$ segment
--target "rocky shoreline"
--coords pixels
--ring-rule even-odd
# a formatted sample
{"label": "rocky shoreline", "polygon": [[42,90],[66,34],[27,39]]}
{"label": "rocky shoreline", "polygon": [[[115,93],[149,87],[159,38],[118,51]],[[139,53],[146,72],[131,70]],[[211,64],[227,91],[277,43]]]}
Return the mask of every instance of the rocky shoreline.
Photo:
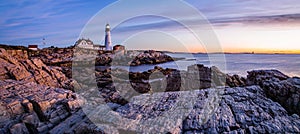
{"label": "rocky shoreline", "polygon": [[[72,67],[72,64],[77,63],[73,61],[74,54],[80,56],[84,55],[95,56],[95,61],[90,61],[88,62],[93,63],[97,66],[111,66],[112,64],[117,65],[126,65],[135,66],[147,64],[158,64],[183,59],[181,58],[173,58],[163,53],[163,52],[151,50],[143,51],[128,51],[127,50],[125,54],[120,54],[112,52],[108,52],[100,50],[92,50],[72,47],[64,48],[60,48],[55,47],[51,48],[45,48],[37,51],[31,52],[32,54],[31,58],[32,57],[36,57],[42,60],[45,64],[49,66]],[[88,63],[81,63],[79,62],[76,66],[82,65],[83,66]]]}
{"label": "rocky shoreline", "polygon": [[[149,71],[133,73],[118,69],[92,70],[81,69],[78,72],[70,67],[64,60],[69,60],[73,56],[68,49],[58,49],[56,53],[50,53],[43,52],[36,56],[31,57],[21,56],[17,57],[6,50],[0,48],[0,104],[0,133],[10,133],[14,134],[27,133],[126,133],[130,132],[145,133],[270,133],[300,133],[300,78],[294,77],[292,78],[276,70],[255,70],[249,72],[246,78],[235,75],[231,76],[223,73],[215,67],[206,67],[202,65],[194,65],[189,67],[187,71],[182,71],[157,67]],[[96,89],[88,86],[90,76],[83,76],[90,71],[94,72]],[[153,60],[149,60],[149,64],[153,64]],[[84,79],[77,80],[77,76]],[[182,112],[187,114],[182,116]],[[144,64],[148,62],[138,64]]]}

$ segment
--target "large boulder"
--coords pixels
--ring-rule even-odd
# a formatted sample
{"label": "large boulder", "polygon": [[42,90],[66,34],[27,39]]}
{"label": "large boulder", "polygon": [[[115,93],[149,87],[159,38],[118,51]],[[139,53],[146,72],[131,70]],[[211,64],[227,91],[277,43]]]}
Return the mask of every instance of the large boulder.
{"label": "large boulder", "polygon": [[174,59],[166,54],[165,54],[162,52],[151,50],[147,50],[149,51],[145,51],[141,53],[140,53],[134,57],[130,64],[131,66],[135,66],[143,64],[156,64],[163,63],[176,60],[177,59]]}
{"label": "large boulder", "polygon": [[300,115],[300,84],[299,82],[300,78],[295,77],[291,78],[276,70],[256,70],[258,71],[254,71],[248,72],[247,80],[248,84],[250,84],[259,85],[265,92],[267,96],[268,97],[277,102],[281,104],[290,114],[295,114],[293,113]]}
{"label": "large boulder", "polygon": [[288,76],[277,70],[254,70],[252,71],[248,71],[247,80],[247,84],[250,85],[255,85],[253,84],[259,85],[263,82],[267,80],[278,81],[285,80],[289,78]]}

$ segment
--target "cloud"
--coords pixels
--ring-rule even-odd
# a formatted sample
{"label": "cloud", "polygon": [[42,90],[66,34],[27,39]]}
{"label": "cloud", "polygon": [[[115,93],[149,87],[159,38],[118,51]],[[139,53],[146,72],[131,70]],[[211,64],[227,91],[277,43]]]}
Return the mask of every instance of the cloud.
{"label": "cloud", "polygon": [[[73,43],[78,37],[82,29],[91,17],[101,9],[111,3],[113,1],[96,1],[74,0],[61,1],[55,0],[48,0],[40,1],[36,0],[30,1],[25,1],[11,0],[4,3],[0,3],[0,43],[17,44],[38,43],[40,42],[41,38],[45,38],[54,45],[68,45]],[[233,27],[237,24],[249,26],[253,25],[257,26],[274,25],[299,25],[299,21],[300,3],[296,0],[287,0],[283,1],[279,0],[228,0],[224,1],[214,0],[205,1],[193,0],[184,0],[204,14],[216,28]],[[166,30],[181,30],[180,25],[176,22],[160,18],[148,18],[146,17],[143,19],[126,22],[115,29],[115,38],[124,34],[130,33],[142,30],[151,30],[155,29]],[[182,12],[178,9],[179,12],[175,12],[166,6],[165,9],[176,14],[184,15],[183,19],[187,20],[195,25],[200,25],[198,19],[186,13]],[[124,11],[131,10],[139,7],[134,7],[134,3],[130,3]],[[116,11],[111,11],[112,13],[123,14]]]}
{"label": "cloud", "polygon": [[241,17],[252,16],[267,16],[283,14],[292,14],[299,13],[300,11],[300,4],[298,0],[283,0],[285,1],[277,0],[250,0],[252,1],[246,0],[225,0],[227,1],[221,0],[223,1],[215,0],[204,1],[194,0],[184,0],[187,2],[198,9],[201,12],[210,19],[223,18]]}
{"label": "cloud", "polygon": [[[0,15],[3,17],[0,21],[0,42],[3,43],[21,45],[29,43],[40,43],[41,38],[46,38],[55,45],[66,44],[68,45],[74,42],[67,42],[63,40],[76,40],[81,30],[84,25],[97,9],[98,8],[90,8],[91,4],[96,4],[84,1],[66,1],[46,0],[44,1],[9,1],[5,4],[1,4]],[[84,12],[82,11],[90,11],[91,13]]]}
{"label": "cloud", "polygon": [[216,26],[225,26],[237,24],[242,24],[247,26],[251,25],[254,26],[264,26],[269,25],[267,26],[278,25],[282,26],[286,25],[288,26],[295,25],[299,25],[300,23],[300,14],[284,14],[282,15],[261,16],[251,16],[241,17],[229,18],[211,19],[210,22]]}
{"label": "cloud", "polygon": [[[217,28],[219,27],[228,26],[233,26],[237,24],[241,24],[247,26],[257,26],[262,25],[267,26],[278,25],[282,26],[286,25],[290,26],[291,25],[295,25],[299,24],[300,26],[300,14],[285,14],[281,15],[261,16],[255,16],[235,17],[227,18],[209,19],[209,22]],[[117,27],[116,28],[114,32],[116,33],[131,32],[145,30],[161,29],[159,30],[165,29],[163,30],[175,28],[177,31],[181,27],[179,23],[169,20],[157,17],[155,21],[154,16],[151,21],[151,19],[145,20],[145,22],[141,22],[134,20],[129,20],[128,22],[124,22],[124,24],[121,24]],[[201,25],[201,24],[197,18],[188,20],[193,24],[196,25]],[[150,17],[145,17],[148,18]]]}

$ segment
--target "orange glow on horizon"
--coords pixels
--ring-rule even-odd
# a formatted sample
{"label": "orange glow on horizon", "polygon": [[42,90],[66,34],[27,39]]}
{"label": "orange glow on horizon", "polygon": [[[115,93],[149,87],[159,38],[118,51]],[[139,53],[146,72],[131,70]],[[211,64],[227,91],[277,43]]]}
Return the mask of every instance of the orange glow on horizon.
{"label": "orange glow on horizon", "polygon": [[[300,50],[292,50],[286,49],[282,50],[276,49],[269,49],[265,48],[267,49],[250,48],[223,48],[223,50],[219,52],[215,52],[218,53],[246,53],[265,54],[300,54]],[[202,48],[191,48],[189,49],[190,51],[188,52],[195,53],[206,53],[206,51]]]}
{"label": "orange glow on horizon", "polygon": [[300,54],[300,50],[289,50],[285,49],[287,50],[271,49],[258,49],[252,48],[254,49],[224,49],[224,52],[233,53],[253,53],[251,52],[256,53],[260,53],[273,54],[275,53],[278,54],[276,53],[281,54]]}

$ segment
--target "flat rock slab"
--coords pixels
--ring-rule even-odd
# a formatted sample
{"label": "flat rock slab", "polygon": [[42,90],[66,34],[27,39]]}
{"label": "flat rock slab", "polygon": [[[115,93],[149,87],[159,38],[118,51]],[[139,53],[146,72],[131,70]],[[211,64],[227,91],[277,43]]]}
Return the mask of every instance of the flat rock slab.
{"label": "flat rock slab", "polygon": [[95,112],[91,112],[90,119],[97,124],[108,125],[112,127],[101,128],[105,131],[110,132],[118,130],[122,132],[162,133],[172,132],[173,133],[223,133],[227,132],[240,133],[281,133],[285,132],[294,133],[300,133],[300,118],[296,115],[289,116],[286,110],[278,103],[266,97],[264,90],[257,86],[250,86],[248,87],[227,88],[223,91],[222,89],[211,89],[188,91],[171,92],[163,93],[145,94],[134,97],[130,100],[128,104],[119,107],[114,111],[107,106],[101,105],[94,109]]}

